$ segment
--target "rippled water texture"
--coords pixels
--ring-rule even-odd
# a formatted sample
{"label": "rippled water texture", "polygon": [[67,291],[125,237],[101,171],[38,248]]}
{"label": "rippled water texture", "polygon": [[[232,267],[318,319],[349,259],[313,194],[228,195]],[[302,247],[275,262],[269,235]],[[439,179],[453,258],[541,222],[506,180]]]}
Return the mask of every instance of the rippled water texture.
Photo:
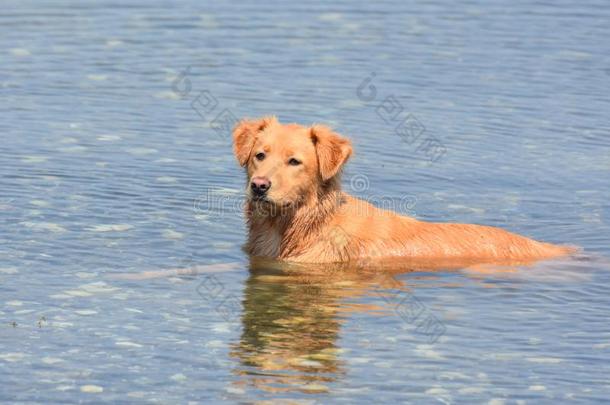
{"label": "rippled water texture", "polygon": [[[610,139],[609,135],[610,9],[606,1],[561,2],[391,2],[359,4],[347,1],[273,4],[187,1],[84,2],[4,1],[0,18],[0,401],[36,403],[116,402],[203,403],[488,403],[603,403],[610,395],[610,264]],[[427,269],[406,265],[394,272],[320,267],[293,270],[277,263],[250,262],[241,249],[245,235],[240,205],[244,178],[232,155],[227,125],[236,117],[276,114],[284,121],[328,123],[353,140],[356,153],[345,171],[344,186],[351,193],[377,202],[394,204],[398,210],[421,219],[495,225],[542,240],[579,245],[585,250],[580,258],[498,269]]]}

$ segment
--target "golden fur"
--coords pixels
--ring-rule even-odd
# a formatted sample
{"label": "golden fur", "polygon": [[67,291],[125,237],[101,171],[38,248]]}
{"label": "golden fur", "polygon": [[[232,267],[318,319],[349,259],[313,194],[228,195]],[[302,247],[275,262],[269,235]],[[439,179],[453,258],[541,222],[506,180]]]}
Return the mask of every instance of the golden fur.
{"label": "golden fur", "polygon": [[[351,142],[325,126],[317,125],[308,128],[295,124],[282,124],[274,117],[265,117],[260,119],[244,120],[237,124],[233,132],[234,152],[239,164],[246,168],[248,179],[246,214],[249,230],[246,248],[251,255],[297,262],[322,263],[402,258],[431,260],[440,259],[495,261],[510,260],[534,260],[564,255],[574,252],[573,248],[540,242],[494,227],[470,224],[434,223],[426,222],[378,208],[343,192],[340,183],[341,169],[352,153]],[[267,179],[272,183],[264,198],[255,198],[250,189],[250,180],[255,177]]]}

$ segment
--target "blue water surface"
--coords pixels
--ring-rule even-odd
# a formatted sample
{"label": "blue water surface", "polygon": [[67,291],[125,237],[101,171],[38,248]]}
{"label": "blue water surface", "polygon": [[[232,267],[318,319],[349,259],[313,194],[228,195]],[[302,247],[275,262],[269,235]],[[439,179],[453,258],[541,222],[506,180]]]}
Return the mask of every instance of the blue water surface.
{"label": "blue water surface", "polygon": [[[458,403],[473,404],[604,403],[610,395],[610,99],[610,7],[606,1],[553,1],[360,2],[98,1],[7,1],[0,12],[0,401],[7,403]],[[241,203],[244,177],[231,152],[229,125],[237,118],[271,114],[286,122],[327,123],[352,140],[356,151],[343,176],[345,190],[372,201],[396,202],[395,209],[423,220],[486,223],[546,241],[582,246],[580,257],[492,271],[477,269],[404,270],[393,274],[374,271],[295,275],[278,263],[252,263],[240,248],[245,238]]]}

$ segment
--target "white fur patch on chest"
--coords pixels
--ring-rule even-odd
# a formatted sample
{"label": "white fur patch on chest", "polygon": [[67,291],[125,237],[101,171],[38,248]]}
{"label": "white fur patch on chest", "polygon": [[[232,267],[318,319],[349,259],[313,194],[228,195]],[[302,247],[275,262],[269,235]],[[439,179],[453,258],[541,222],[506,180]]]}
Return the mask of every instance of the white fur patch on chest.
{"label": "white fur patch on chest", "polygon": [[250,235],[250,245],[251,253],[257,256],[269,257],[274,258],[278,257],[280,253],[281,240],[281,236],[277,230],[273,228],[265,230],[267,231],[259,231]]}

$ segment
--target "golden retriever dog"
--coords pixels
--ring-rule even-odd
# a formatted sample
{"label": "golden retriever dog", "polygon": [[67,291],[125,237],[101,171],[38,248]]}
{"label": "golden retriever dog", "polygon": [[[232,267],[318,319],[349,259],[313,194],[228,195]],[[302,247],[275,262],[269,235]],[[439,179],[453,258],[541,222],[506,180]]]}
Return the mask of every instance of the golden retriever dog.
{"label": "golden retriever dog", "polygon": [[306,127],[296,124],[282,124],[273,116],[242,121],[233,129],[233,149],[238,162],[247,171],[247,202],[245,211],[249,232],[246,249],[250,255],[289,261],[307,263],[354,262],[366,260],[406,258],[418,260],[472,260],[486,262],[537,260],[565,255],[573,252],[574,248],[541,242],[494,227],[470,224],[425,222],[373,206],[342,191],[340,179],[342,168],[352,154],[351,142],[322,124]]}

